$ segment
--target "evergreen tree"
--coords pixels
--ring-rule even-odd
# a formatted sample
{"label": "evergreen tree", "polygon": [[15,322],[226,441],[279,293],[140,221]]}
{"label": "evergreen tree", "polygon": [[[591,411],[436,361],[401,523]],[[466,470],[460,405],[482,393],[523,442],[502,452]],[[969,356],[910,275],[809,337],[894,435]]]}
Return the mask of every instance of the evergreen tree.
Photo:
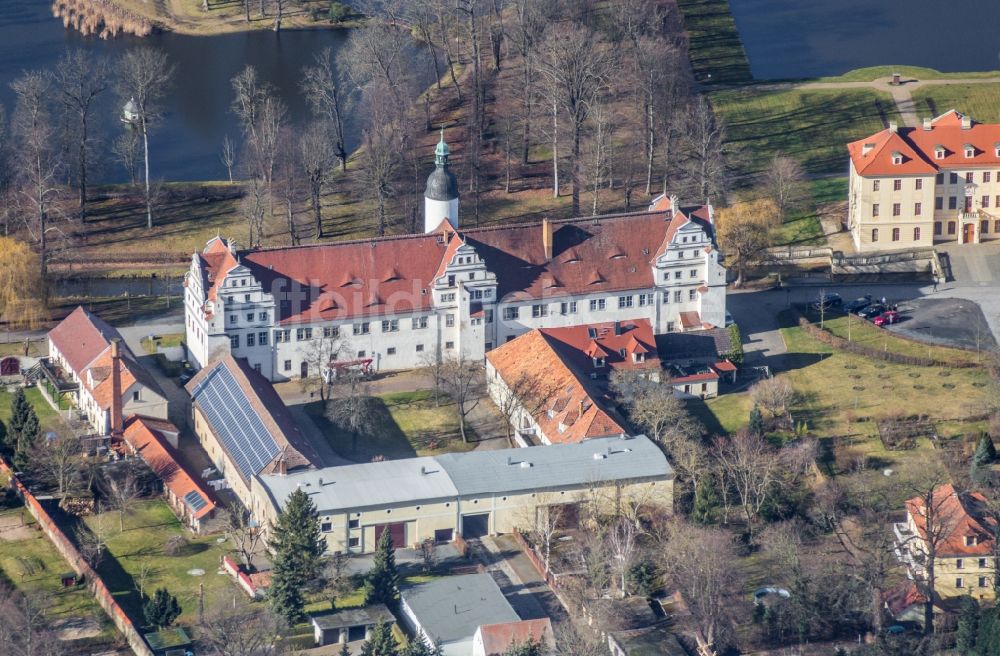
{"label": "evergreen tree", "polygon": [[510,645],[504,652],[502,656],[543,656],[543,653],[541,644],[530,640],[523,642],[517,642]]}
{"label": "evergreen tree", "polygon": [[692,510],[691,516],[694,521],[703,524],[709,524],[714,520],[715,510],[719,503],[719,497],[714,478],[709,475],[701,477],[696,490],[694,504]]}
{"label": "evergreen tree", "polygon": [[400,653],[400,656],[442,656],[442,652],[440,646],[430,647],[419,637],[414,637]]}
{"label": "evergreen tree", "polygon": [[342,648],[339,654],[339,656],[351,656],[351,653],[349,648],[346,642],[342,644]]}
{"label": "evergreen tree", "polygon": [[155,629],[169,627],[182,612],[176,597],[170,594],[166,588],[159,588],[155,592],[153,597],[146,599],[143,605],[143,613],[147,624]]}
{"label": "evergreen tree", "polygon": [[376,550],[372,566],[366,578],[364,586],[365,594],[365,604],[383,603],[393,608],[398,600],[399,574],[396,565],[393,541],[389,530],[384,530],[381,535]]}
{"label": "evergreen tree", "polygon": [[269,595],[272,610],[291,624],[304,620],[304,604],[303,587],[318,578],[320,561],[326,549],[326,541],[322,536],[318,514],[312,501],[304,491],[297,489],[289,497],[284,508],[270,525],[271,545],[274,552],[272,582]]}
{"label": "evergreen tree", "polygon": [[391,625],[383,621],[377,624],[372,631],[371,635],[362,646],[361,652],[361,656],[399,656],[399,646],[395,638],[392,633]]}
{"label": "evergreen tree", "polygon": [[956,635],[956,650],[964,656],[975,656],[978,652],[976,651],[979,626],[979,607],[977,601],[970,596],[966,596],[961,599]]}
{"label": "evergreen tree", "polygon": [[749,414],[748,432],[757,435],[764,435],[766,428],[762,414],[758,406],[754,405]]}
{"label": "evergreen tree", "polygon": [[40,433],[40,426],[36,413],[32,407],[28,404],[26,416],[19,430],[16,443],[16,448],[13,458],[15,469],[23,471],[28,465],[30,454],[33,447],[37,440]]}
{"label": "evergreen tree", "polygon": [[6,434],[3,445],[4,451],[11,456],[17,452],[21,434],[28,421],[29,415],[34,411],[25,396],[24,389],[19,387],[16,392],[11,402],[11,415],[8,422]]}
{"label": "evergreen tree", "polygon": [[973,484],[979,484],[989,471],[989,464],[995,460],[996,456],[996,450],[991,438],[988,434],[983,434],[980,438],[970,466],[970,479]]}

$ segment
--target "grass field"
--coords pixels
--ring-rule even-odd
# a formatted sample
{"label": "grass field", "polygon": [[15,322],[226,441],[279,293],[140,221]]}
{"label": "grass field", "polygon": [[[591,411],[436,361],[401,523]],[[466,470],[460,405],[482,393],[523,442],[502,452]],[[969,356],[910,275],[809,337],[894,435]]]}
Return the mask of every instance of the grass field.
{"label": "grass field", "polygon": [[[37,388],[25,388],[25,397],[34,408],[43,432],[51,431],[58,432],[67,428],[62,419],[43,397]],[[6,390],[0,388],[0,422],[8,422],[11,415],[11,405],[14,395]]]}
{"label": "grass field", "polygon": [[[469,450],[475,445],[462,442],[453,403],[445,398],[435,402],[434,392],[429,389],[411,392],[393,393],[372,397],[371,418],[367,423],[368,427],[357,435],[356,448],[354,437],[326,417],[324,402],[315,402],[305,406],[307,412],[327,439],[334,451],[347,458],[359,462],[368,462],[379,455],[389,460]],[[472,440],[471,431],[467,425],[467,432]]]}
{"label": "grass field", "polygon": [[155,340],[147,337],[141,339],[141,344],[144,350],[148,354],[154,354],[158,353],[160,348],[166,348],[177,347],[181,345],[185,337],[185,333],[170,333],[172,334],[157,335]]}
{"label": "grass field", "polygon": [[[200,584],[204,585],[206,606],[236,591],[229,577],[218,573],[221,557],[225,552],[224,546],[216,543],[216,536],[194,536],[181,525],[163,500],[146,500],[139,503],[135,512],[125,518],[125,532],[119,532],[118,515],[114,511],[84,518],[91,530],[102,527],[107,537],[108,555],[98,568],[102,577],[120,604],[134,617],[142,620],[141,603],[137,587],[140,570],[145,566],[150,569],[145,582],[147,594],[159,587],[165,587],[177,597],[182,609],[180,624],[192,624],[196,619]],[[164,546],[169,538],[183,535],[189,542],[176,557],[164,553]],[[189,574],[193,570],[204,570],[204,575]]]}
{"label": "grass field", "polygon": [[769,91],[750,88],[738,88],[712,92],[710,96],[714,109],[727,125],[727,141],[736,152],[738,168],[744,175],[761,173],[774,156],[782,155],[798,159],[809,174],[841,173],[845,170],[847,158],[845,144],[880,130],[890,121],[899,120],[896,107],[888,95],[862,89],[836,90],[785,90]]}
{"label": "grass field", "polygon": [[1000,83],[979,84],[941,85],[924,87],[915,91],[913,97],[918,116],[937,116],[951,109],[955,109],[965,114],[969,114],[979,121],[988,122],[1000,122],[1000,104],[996,101],[1000,93]]}
{"label": "grass field", "polygon": [[727,0],[678,0],[678,5],[684,17],[685,26],[689,39],[689,55],[696,78],[701,83],[735,84],[751,82],[752,78],[749,63]]}
{"label": "grass field", "polygon": [[905,79],[928,80],[933,79],[966,79],[973,78],[980,79],[1000,76],[1000,71],[985,71],[946,73],[929,68],[910,66],[901,66],[885,65],[855,69],[839,76],[820,77],[814,81],[821,82],[842,82],[871,81],[881,78],[889,77],[894,73],[898,73]]}
{"label": "grass field", "polygon": [[[11,355],[24,356],[24,342],[16,340],[9,341],[0,341],[0,357]],[[33,339],[29,341],[28,357],[42,357],[48,355],[48,342],[44,339]],[[0,340],[6,340],[6,335],[0,335]]]}

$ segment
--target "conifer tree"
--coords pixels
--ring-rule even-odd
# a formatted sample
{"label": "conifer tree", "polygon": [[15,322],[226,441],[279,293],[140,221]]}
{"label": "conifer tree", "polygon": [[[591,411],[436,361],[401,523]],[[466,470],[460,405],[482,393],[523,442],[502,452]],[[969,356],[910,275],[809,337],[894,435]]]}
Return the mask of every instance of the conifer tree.
{"label": "conifer tree", "polygon": [[975,452],[972,461],[970,469],[970,478],[973,484],[977,484],[983,482],[980,480],[988,471],[988,465],[996,459],[996,450],[991,438],[988,434],[983,434],[980,438]]}
{"label": "conifer tree", "polygon": [[502,656],[543,656],[542,648],[541,644],[530,640],[523,642],[516,642],[510,645],[504,652]]}
{"label": "conifer tree", "polygon": [[40,431],[40,426],[36,413],[29,403],[22,422],[20,416],[18,422],[20,425],[16,439],[16,445],[13,460],[15,468],[22,471],[27,467],[31,450],[38,438]]}
{"label": "conifer tree", "polygon": [[749,415],[748,432],[758,435],[763,435],[766,429],[760,408],[755,404],[751,410]]}
{"label": "conifer tree", "polygon": [[326,550],[327,544],[321,533],[319,518],[315,505],[304,491],[298,489],[290,494],[284,508],[270,527],[270,544],[275,554],[272,584],[269,593],[272,609],[292,625],[304,619],[304,598],[302,588],[317,578],[319,571],[319,562]]}
{"label": "conifer tree", "polygon": [[16,451],[20,435],[28,418],[29,414],[32,409],[25,396],[24,389],[19,387],[16,392],[14,397],[11,402],[11,415],[8,422],[6,439],[5,442],[8,453],[12,453]]}
{"label": "conifer tree", "polygon": [[398,656],[399,652],[399,646],[395,638],[392,633],[391,625],[382,620],[373,629],[371,635],[362,646],[361,652],[361,656]]}
{"label": "conifer tree", "polygon": [[143,613],[147,624],[156,629],[167,627],[171,625],[182,612],[176,597],[170,594],[166,588],[159,588],[155,592],[153,597],[146,599],[143,605]]}
{"label": "conifer tree", "polygon": [[429,647],[419,636],[415,636],[402,651],[400,656],[442,656],[442,651],[440,646]]}
{"label": "conifer tree", "polygon": [[976,654],[976,645],[979,626],[979,606],[975,599],[970,596],[965,596],[961,599],[956,634],[956,646],[958,653],[968,656]]}
{"label": "conifer tree", "polygon": [[389,530],[384,530],[378,542],[372,566],[366,578],[364,586],[365,594],[365,604],[381,603],[393,608],[398,600],[399,573],[396,566],[393,541]]}
{"label": "conifer tree", "polygon": [[351,653],[349,648],[346,642],[342,643],[342,647],[339,656],[351,656]]}

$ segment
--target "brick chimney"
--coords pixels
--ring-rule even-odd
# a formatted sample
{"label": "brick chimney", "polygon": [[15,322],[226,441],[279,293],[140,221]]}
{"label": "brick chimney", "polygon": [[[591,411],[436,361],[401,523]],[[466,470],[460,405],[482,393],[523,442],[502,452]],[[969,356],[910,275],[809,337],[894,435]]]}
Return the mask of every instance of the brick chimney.
{"label": "brick chimney", "polygon": [[553,227],[551,222],[548,218],[544,218],[542,224],[542,237],[545,261],[550,261],[553,256],[553,241],[554,237],[553,232]]}
{"label": "brick chimney", "polygon": [[121,371],[120,341],[117,337],[111,340],[111,359],[112,395],[110,412],[111,428],[111,434],[112,438],[119,439],[123,438],[123,409]]}

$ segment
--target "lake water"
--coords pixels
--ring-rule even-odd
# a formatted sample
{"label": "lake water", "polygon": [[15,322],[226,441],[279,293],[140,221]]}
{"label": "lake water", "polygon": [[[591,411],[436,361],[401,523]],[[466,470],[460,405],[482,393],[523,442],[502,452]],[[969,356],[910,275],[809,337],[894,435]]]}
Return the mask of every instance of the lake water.
{"label": "lake water", "polygon": [[754,78],[761,79],[812,77],[841,74],[856,68],[879,65],[913,65],[934,68],[945,72],[994,70],[1000,68],[1000,0],[962,0],[956,3],[937,0],[730,0],[731,9],[748,55]]}
{"label": "lake water", "polygon": [[[341,49],[349,34],[344,30],[261,31],[210,37],[158,34],[142,39],[126,37],[105,41],[64,29],[61,20],[52,17],[49,0],[0,0],[0,99],[10,115],[14,98],[8,84],[26,69],[51,68],[68,47],[81,47],[112,58],[142,42],[164,50],[175,67],[175,82],[168,97],[165,119],[151,135],[152,178],[166,180],[200,180],[223,179],[227,173],[218,156],[226,133],[238,143],[239,129],[229,109],[232,99],[231,78],[248,63],[256,67],[261,78],[274,85],[289,108],[293,121],[307,120],[308,111],[298,89],[302,68],[312,63],[314,54],[326,47]],[[98,110],[97,139],[104,165],[94,178],[103,181],[123,181],[126,174],[110,153],[108,144],[121,132],[120,103],[113,91],[108,91]],[[349,148],[357,144],[357,126],[348,124]]]}

